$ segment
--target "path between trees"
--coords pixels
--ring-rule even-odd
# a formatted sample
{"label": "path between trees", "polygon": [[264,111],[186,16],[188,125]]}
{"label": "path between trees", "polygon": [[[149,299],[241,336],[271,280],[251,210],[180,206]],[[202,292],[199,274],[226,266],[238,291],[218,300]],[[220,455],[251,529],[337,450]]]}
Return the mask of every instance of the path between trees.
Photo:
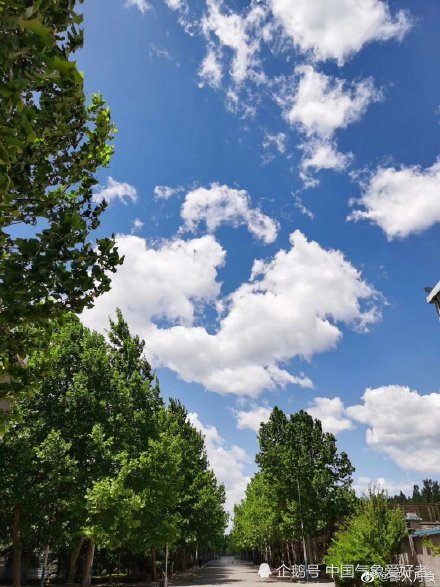
{"label": "path between trees", "polygon": [[[214,561],[209,562],[200,569],[193,569],[186,573],[170,580],[170,587],[187,586],[197,585],[209,587],[230,586],[236,585],[239,587],[246,585],[260,585],[263,587],[268,583],[280,585],[284,584],[292,586],[291,582],[287,580],[281,580],[276,578],[266,579],[262,579],[257,575],[258,566],[248,563],[226,556]],[[308,585],[315,587],[333,587],[334,583],[317,583],[313,582],[308,584],[304,583],[296,583],[297,587]]]}

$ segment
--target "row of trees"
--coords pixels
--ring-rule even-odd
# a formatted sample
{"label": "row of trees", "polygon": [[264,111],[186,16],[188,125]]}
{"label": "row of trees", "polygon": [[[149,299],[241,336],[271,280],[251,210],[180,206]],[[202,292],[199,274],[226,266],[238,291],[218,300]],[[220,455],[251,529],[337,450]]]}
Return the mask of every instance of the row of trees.
{"label": "row of trees", "polygon": [[[98,169],[109,165],[115,128],[102,96],[94,95],[86,101],[83,77],[72,56],[83,43],[82,18],[76,8],[83,0],[0,1],[0,401],[10,408],[6,432],[0,440],[0,547],[12,546],[14,554],[14,585],[19,586],[22,554],[40,549],[60,555],[70,552],[68,580],[74,580],[77,565],[87,547],[82,583],[88,583],[96,546],[102,551],[141,555],[150,550],[150,565],[154,575],[156,550],[168,543],[183,558],[201,544],[207,549],[222,540],[226,521],[223,486],[219,486],[208,464],[203,438],[188,422],[185,408],[174,400],[165,406],[156,380],[142,354],[143,342],[130,335],[121,314],[110,327],[109,340],[84,328],[73,314],[93,305],[95,298],[110,288],[110,275],[121,262],[113,237],[95,236],[106,204],[93,201]],[[0,410],[0,432],[5,429],[5,411]]]}
{"label": "row of trees", "polygon": [[334,435],[322,431],[321,423],[303,410],[287,417],[279,408],[274,408],[268,422],[261,425],[258,438],[260,450],[256,458],[260,470],[252,479],[247,488],[244,500],[235,507],[232,541],[237,550],[255,550],[259,559],[264,559],[274,565],[284,562],[293,563],[301,559],[305,547],[306,551],[318,547],[310,543],[309,538],[317,535],[330,536],[338,520],[352,510],[355,501],[351,476],[354,470],[346,453],[337,451]]}
{"label": "row of trees", "polygon": [[0,490],[0,544],[12,546],[14,554],[13,572],[14,586],[20,585],[22,551],[70,552],[67,580],[73,583],[81,550],[88,546],[82,573],[82,585],[89,584],[95,548],[141,555],[150,552],[150,567],[154,576],[156,551],[167,545],[182,557],[196,553],[197,548],[212,549],[222,544],[227,518],[224,509],[225,493],[209,466],[202,435],[189,423],[186,410],[178,401],[171,400],[166,407],[160,393],[159,384],[143,354],[144,342],[130,334],[126,323],[118,310],[117,320],[111,321],[107,341],[103,336],[84,327],[74,315],[67,316],[63,325],[53,333],[48,350],[36,353],[30,358],[28,369],[38,374],[39,383],[31,394],[21,396],[14,404],[14,417],[0,443],[0,469],[3,475]]}
{"label": "row of trees", "polygon": [[440,504],[440,484],[438,481],[430,479],[424,479],[422,482],[422,487],[415,485],[413,487],[412,495],[410,496],[405,495],[402,491],[390,498],[394,502],[404,505],[417,504]]}
{"label": "row of trees", "polygon": [[[392,507],[392,502],[385,491],[370,489],[367,496],[357,499],[352,488],[352,476],[354,469],[346,453],[337,451],[335,437],[331,434],[323,432],[320,422],[302,410],[288,417],[275,407],[267,423],[261,424],[258,438],[260,447],[256,460],[260,468],[248,485],[244,499],[234,509],[234,524],[231,538],[233,548],[256,562],[266,561],[273,567],[311,562],[335,566],[348,565],[384,565],[394,562],[407,531],[405,517],[400,508]],[[436,487],[435,483],[424,482],[425,487]],[[360,578],[356,576],[356,582],[360,584]]]}

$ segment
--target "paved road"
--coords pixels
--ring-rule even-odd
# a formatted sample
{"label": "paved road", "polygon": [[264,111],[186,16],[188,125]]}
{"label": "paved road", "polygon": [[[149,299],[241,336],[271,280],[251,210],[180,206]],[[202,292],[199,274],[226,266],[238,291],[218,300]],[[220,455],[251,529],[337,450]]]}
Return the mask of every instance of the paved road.
{"label": "paved road", "polygon": [[[277,586],[293,587],[291,582],[287,580],[262,579],[257,575],[258,567],[252,564],[239,561],[231,557],[222,557],[203,566],[202,569],[194,569],[177,578],[173,578],[170,582],[170,587],[185,586],[200,586],[213,587],[228,586],[232,587],[258,586],[263,587],[269,583],[273,585],[273,587]],[[334,583],[309,583],[314,587],[333,587]],[[304,587],[305,584],[299,582],[292,584],[300,587]]]}

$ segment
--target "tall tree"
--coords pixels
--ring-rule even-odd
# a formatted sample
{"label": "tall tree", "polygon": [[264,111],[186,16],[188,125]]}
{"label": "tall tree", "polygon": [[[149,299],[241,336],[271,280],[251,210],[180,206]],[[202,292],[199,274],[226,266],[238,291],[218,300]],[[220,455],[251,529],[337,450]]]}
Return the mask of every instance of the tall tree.
{"label": "tall tree", "polygon": [[105,203],[94,204],[92,188],[97,183],[96,172],[100,167],[108,165],[112,151],[110,144],[114,131],[109,112],[101,96],[94,95],[87,106],[82,76],[71,56],[83,44],[82,18],[75,10],[75,0],[58,0],[31,2],[24,0],[0,2],[0,68],[1,74],[0,129],[0,394],[11,393],[23,384],[23,361],[30,353],[33,344],[40,340],[49,322],[67,309],[76,312],[92,305],[95,298],[110,287],[109,273],[121,262],[112,238],[98,238],[93,244],[90,234],[98,228]]}
{"label": "tall tree", "polygon": [[351,487],[354,468],[345,452],[338,453],[335,438],[332,434],[323,432],[321,422],[302,410],[287,417],[280,409],[274,408],[268,422],[261,425],[258,438],[260,447],[256,460],[262,471],[273,484],[278,505],[283,517],[283,533],[293,539],[312,535],[335,524],[339,517],[349,510],[354,500],[354,494]]}
{"label": "tall tree", "polygon": [[[138,457],[145,450],[152,435],[157,434],[157,418],[163,407],[157,384],[142,357],[142,344],[134,337],[130,342],[130,335],[119,312],[117,321],[111,324],[110,331],[112,341],[109,345],[103,336],[84,327],[74,315],[67,317],[64,324],[52,337],[47,352],[38,353],[29,361],[29,368],[39,371],[49,362],[52,368],[32,395],[17,399],[16,406],[19,417],[6,433],[5,439],[11,439],[11,446],[6,455],[12,465],[14,451],[23,458],[32,453],[19,445],[20,438],[26,438],[30,447],[38,447],[54,432],[68,449],[67,455],[75,465],[75,472],[67,490],[53,490],[52,501],[64,510],[63,545],[78,555],[77,545],[84,539],[89,513],[87,495],[96,483],[107,478],[116,478],[121,467],[123,455]],[[24,464],[11,469],[14,490],[10,492],[11,512],[18,506],[23,513],[33,506],[33,491],[39,492],[39,485],[34,483],[33,467]],[[22,514],[20,520],[20,533],[26,524],[26,517]],[[73,555],[72,572],[76,566]],[[46,508],[40,507],[40,517]],[[41,526],[41,516],[35,526]],[[12,518],[8,525],[12,528]]]}
{"label": "tall tree", "polygon": [[209,546],[221,541],[226,523],[224,487],[218,485],[207,460],[203,438],[188,421],[186,410],[174,400],[167,409],[160,396],[159,385],[143,355],[144,342],[130,332],[119,310],[115,320],[110,322],[108,341],[101,335],[84,327],[76,316],[70,314],[53,335],[47,350],[31,357],[28,368],[39,372],[50,362],[51,368],[32,394],[20,396],[14,406],[18,417],[8,429],[0,446],[0,465],[7,484],[0,489],[0,515],[6,529],[4,539],[15,547],[17,561],[15,587],[19,587],[19,560],[22,548],[47,547],[71,550],[68,581],[74,581],[76,566],[82,546],[87,542],[87,553],[81,583],[88,586],[96,546],[113,551],[122,548],[136,555],[151,552],[153,568],[156,550],[182,543],[192,546],[199,543]]}
{"label": "tall tree", "polygon": [[76,471],[76,463],[69,454],[71,446],[63,440],[60,434],[53,430],[38,440],[32,427],[16,425],[9,428],[0,444],[0,468],[2,480],[0,487],[0,540],[2,544],[13,547],[13,586],[19,587],[21,580],[21,562],[23,548],[31,549],[37,546],[46,546],[57,547],[63,535],[68,516],[68,504],[72,494],[71,490]]}
{"label": "tall tree", "polygon": [[223,542],[224,534],[227,523],[227,515],[224,510],[225,496],[224,487],[218,484],[214,474],[210,469],[203,436],[189,421],[187,411],[179,401],[171,399],[168,410],[170,420],[176,425],[181,440],[182,454],[182,489],[177,505],[177,509],[180,521],[179,525],[180,537],[178,545],[184,556],[186,550],[190,549],[196,558],[202,550],[213,550]]}
{"label": "tall tree", "polygon": [[282,533],[282,512],[278,510],[275,498],[273,486],[263,473],[257,473],[251,480],[246,489],[245,497],[240,504],[234,507],[234,526],[232,534],[232,543],[237,550],[258,549],[265,552],[266,560],[268,560],[267,551],[271,545],[285,539]]}

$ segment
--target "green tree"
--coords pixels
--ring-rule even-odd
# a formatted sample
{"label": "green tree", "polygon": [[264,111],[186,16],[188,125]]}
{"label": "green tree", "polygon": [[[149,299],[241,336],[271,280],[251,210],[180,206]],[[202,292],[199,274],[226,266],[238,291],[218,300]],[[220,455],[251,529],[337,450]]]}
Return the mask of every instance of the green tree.
{"label": "green tree", "polygon": [[50,362],[51,368],[32,394],[20,396],[15,403],[16,419],[8,429],[0,446],[0,462],[7,484],[0,492],[0,511],[5,529],[4,543],[14,545],[18,572],[14,585],[19,586],[19,559],[22,548],[28,549],[49,547],[71,550],[68,581],[73,582],[80,549],[87,541],[87,553],[82,575],[82,585],[88,585],[96,547],[114,551],[122,548],[134,554],[151,554],[153,569],[156,552],[166,546],[203,544],[208,546],[221,541],[226,523],[224,490],[210,469],[202,436],[188,421],[186,409],[173,400],[167,409],[161,398],[157,380],[143,354],[145,343],[131,333],[119,310],[115,320],[111,321],[107,341],[103,336],[84,327],[76,316],[70,314],[52,336],[47,350],[36,352],[30,359],[29,370],[39,372]]}
{"label": "green tree", "polygon": [[419,485],[414,485],[413,487],[412,502],[415,503],[421,503],[422,499],[421,496],[420,489]]}
{"label": "green tree", "polygon": [[21,559],[23,547],[30,549],[36,546],[46,546],[57,547],[62,536],[67,519],[66,513],[72,486],[76,471],[76,464],[70,455],[71,446],[65,442],[57,431],[52,430],[38,440],[34,437],[32,429],[20,425],[8,429],[0,444],[0,468],[2,480],[0,487],[0,543],[13,549],[13,586],[18,587],[21,581]]}
{"label": "green tree", "polygon": [[266,561],[269,561],[268,552],[269,546],[284,539],[281,529],[282,524],[281,513],[277,508],[273,487],[266,475],[257,472],[248,484],[245,496],[241,503],[234,508],[234,525],[231,539],[233,546],[236,550],[258,549],[265,552]]}
{"label": "green tree", "polygon": [[431,479],[424,479],[422,488],[421,493],[421,501],[424,503],[433,503],[440,502],[440,489],[439,482]]}
{"label": "green tree", "polygon": [[183,477],[182,482],[182,489],[177,504],[177,510],[180,518],[179,529],[180,537],[177,545],[182,555],[181,566],[185,566],[185,555],[189,549],[197,559],[201,550],[213,550],[223,542],[225,529],[227,524],[227,515],[224,510],[225,496],[224,487],[218,484],[214,474],[210,469],[202,434],[189,422],[187,411],[181,403],[171,398],[168,410],[170,420],[176,425],[181,442],[182,454],[181,468]]}
{"label": "green tree", "polygon": [[[360,500],[355,511],[335,534],[324,561],[327,565],[333,565],[338,567],[342,565],[361,565],[369,567],[373,565],[383,566],[396,562],[402,541],[407,533],[405,518],[400,508],[390,508],[387,492],[379,490],[375,491],[370,488],[369,494]],[[356,574],[355,584],[362,585],[361,572]],[[378,576],[374,581],[378,586],[383,582]],[[341,581],[336,575],[337,582]]]}
{"label": "green tree", "polygon": [[[15,453],[22,459],[33,453],[20,446],[21,439],[26,437],[29,447],[38,447],[54,431],[68,449],[68,456],[75,465],[75,473],[66,492],[54,490],[52,500],[64,513],[63,534],[59,542],[72,550],[69,580],[73,577],[79,551],[78,547],[88,535],[86,531],[89,517],[88,492],[101,480],[117,478],[124,459],[137,457],[147,449],[150,438],[158,433],[158,416],[164,409],[159,394],[159,388],[142,356],[143,344],[136,337],[132,338],[120,313],[110,326],[110,344],[100,335],[85,328],[75,316],[71,315],[53,336],[46,351],[37,353],[30,361],[29,369],[41,370],[49,362],[52,368],[32,395],[20,397],[16,404],[18,418],[5,437],[14,441],[5,456],[13,463]],[[23,512],[33,508],[33,491],[39,491],[38,484],[34,486],[33,468],[24,463],[11,470],[15,489],[10,492],[10,514],[18,504]],[[93,564],[94,542],[90,540],[88,564]],[[24,529],[26,518],[22,513],[20,523]],[[42,527],[41,517],[33,526]],[[12,527],[12,519],[7,526]],[[84,577],[89,577],[86,569]]]}
{"label": "green tree", "polygon": [[353,467],[345,452],[338,453],[335,438],[332,434],[323,432],[321,422],[302,410],[287,417],[279,408],[274,408],[268,422],[260,426],[259,439],[260,450],[256,458],[261,470],[272,484],[278,509],[281,513],[283,534],[291,540],[313,535],[334,525],[339,518],[350,510],[355,498],[351,488]]}
{"label": "green tree", "polygon": [[109,273],[121,262],[112,238],[97,238],[93,244],[90,234],[98,228],[105,203],[94,204],[92,188],[97,182],[96,173],[99,168],[108,165],[112,151],[110,144],[114,131],[109,112],[101,96],[94,95],[87,106],[82,76],[71,56],[82,44],[81,16],[75,12],[75,0],[42,0],[35,2],[14,0],[0,3],[0,68],[1,74],[0,107],[0,393],[9,394],[24,385],[23,360],[30,354],[33,345],[39,343],[51,320],[67,310],[77,312],[92,305],[95,298],[111,287]]}
{"label": "green tree", "polygon": [[[148,441],[143,452],[136,457],[122,459],[122,465],[116,477],[106,477],[95,482],[87,494],[88,516],[84,531],[90,542],[113,550],[124,547],[134,553],[145,553],[153,550],[153,559],[156,548],[175,543],[179,536],[179,516],[176,506],[182,486],[181,457],[182,452],[179,443],[179,435],[165,424],[157,437]],[[167,415],[162,411],[162,418]]]}

